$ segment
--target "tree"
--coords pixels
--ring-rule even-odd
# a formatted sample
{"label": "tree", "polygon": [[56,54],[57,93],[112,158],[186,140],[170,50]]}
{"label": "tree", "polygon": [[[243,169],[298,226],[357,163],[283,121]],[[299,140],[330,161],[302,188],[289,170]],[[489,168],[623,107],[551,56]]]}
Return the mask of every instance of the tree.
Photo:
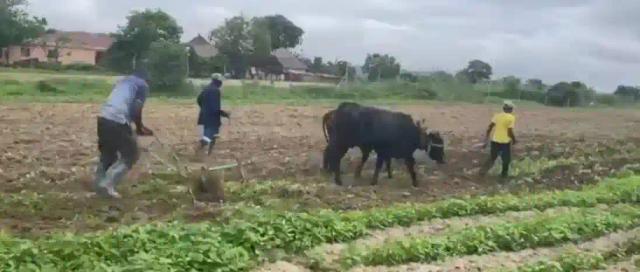
{"label": "tree", "polygon": [[502,80],[504,87],[504,91],[510,93],[515,94],[520,92],[521,88],[521,80],[518,78],[514,76],[507,76],[502,79]]}
{"label": "tree", "polygon": [[312,72],[318,73],[323,72],[324,65],[322,57],[315,57],[313,60],[312,64],[310,67]]}
{"label": "tree", "polygon": [[166,40],[159,40],[151,44],[148,53],[148,68],[152,83],[157,87],[165,90],[180,87],[184,82],[187,72],[187,58],[185,50],[183,46]]}
{"label": "tree", "polygon": [[400,78],[403,80],[415,83],[416,82],[418,81],[418,77],[414,74],[409,72],[404,72],[400,74]]}
{"label": "tree", "polygon": [[305,32],[283,15],[276,14],[276,15],[254,18],[254,24],[266,30],[266,31],[269,36],[271,50],[282,48],[292,48],[298,46],[302,41],[302,36]]}
{"label": "tree", "polygon": [[12,45],[20,44],[28,40],[33,39],[44,33],[47,23],[46,19],[42,18],[29,16],[27,12],[23,8],[29,3],[25,0],[0,0],[0,48],[3,48]]}
{"label": "tree", "polygon": [[251,19],[251,25],[249,30],[252,49],[252,54],[256,56],[260,56],[262,57],[270,55],[273,50],[271,39],[272,39],[268,23],[265,19],[260,17],[255,18]]}
{"label": "tree", "polygon": [[543,82],[541,79],[537,79],[533,78],[535,79],[528,79],[526,85],[527,89],[534,91],[540,91],[544,90],[545,87]]}
{"label": "tree", "polygon": [[492,72],[492,67],[488,64],[480,60],[473,60],[469,62],[467,67],[462,71],[468,79],[470,83],[475,84],[483,80],[487,80],[491,78]]}
{"label": "tree", "polygon": [[396,77],[399,75],[401,66],[397,63],[395,58],[386,54],[382,55],[377,53],[373,54],[368,54],[365,60],[365,63],[361,70],[365,73],[368,73],[368,79],[371,81],[377,81],[381,79],[391,79]]}
{"label": "tree", "polygon": [[220,26],[212,31],[209,38],[214,41],[220,52],[225,55],[228,59],[231,70],[231,74],[233,78],[243,78],[246,72],[247,58],[253,51],[251,39],[250,24],[243,16],[236,16],[229,19],[226,19],[224,25]]}
{"label": "tree", "polygon": [[630,86],[619,85],[616,89],[614,93],[617,96],[623,97],[624,98],[633,100],[633,102],[636,102],[640,100],[640,88],[636,87]]}
{"label": "tree", "polygon": [[[129,72],[135,68],[135,63],[140,59],[144,59],[149,51],[151,44],[157,41],[165,41],[178,44],[183,31],[182,27],[178,25],[175,19],[168,14],[161,10],[152,10],[148,9],[141,12],[137,11],[132,12],[127,18],[127,25],[119,27],[118,32],[114,35],[115,41],[111,48],[108,51],[109,63],[112,69],[122,72]],[[183,54],[185,49],[183,47]]]}
{"label": "tree", "polygon": [[347,80],[352,82],[355,78],[356,71],[354,67],[350,65],[347,61],[338,61],[335,66],[337,67],[335,75],[338,76],[343,77],[347,76]]}
{"label": "tree", "polygon": [[[56,38],[53,45],[52,49],[48,50],[47,57],[50,61],[59,62],[61,48],[68,44],[72,40],[66,35],[60,35],[62,36]],[[49,48],[49,47],[48,43],[47,45],[45,40],[43,45],[41,45],[45,48]]]}
{"label": "tree", "polygon": [[547,91],[547,103],[551,105],[560,106],[567,106],[571,107],[588,105],[594,100],[595,96],[595,91],[587,86],[583,83],[578,81],[575,81],[570,83],[565,82],[561,82],[554,85]]}

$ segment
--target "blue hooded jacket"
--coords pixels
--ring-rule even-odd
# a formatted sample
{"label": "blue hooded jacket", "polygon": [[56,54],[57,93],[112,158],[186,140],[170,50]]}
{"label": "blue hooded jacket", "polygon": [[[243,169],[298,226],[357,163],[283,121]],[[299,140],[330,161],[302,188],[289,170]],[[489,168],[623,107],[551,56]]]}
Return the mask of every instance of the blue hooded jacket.
{"label": "blue hooded jacket", "polygon": [[221,109],[221,97],[220,90],[221,82],[218,80],[213,80],[208,86],[204,88],[197,98],[197,102],[200,108],[198,120],[198,125],[203,125],[207,127],[218,127],[221,125],[220,116],[228,117],[228,114]]}

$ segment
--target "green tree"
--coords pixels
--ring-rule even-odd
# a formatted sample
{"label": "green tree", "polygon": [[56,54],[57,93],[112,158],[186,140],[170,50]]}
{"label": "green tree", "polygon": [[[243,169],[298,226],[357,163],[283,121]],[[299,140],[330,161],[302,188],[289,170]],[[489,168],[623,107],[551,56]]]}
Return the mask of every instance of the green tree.
{"label": "green tree", "polygon": [[[178,44],[183,31],[182,27],[178,25],[175,19],[168,14],[161,10],[152,10],[148,9],[143,11],[133,11],[127,18],[127,24],[123,27],[119,27],[118,32],[114,35],[115,41],[111,48],[108,50],[109,66],[113,69],[120,72],[129,72],[134,69],[137,61],[146,58],[149,52],[151,44],[157,41],[165,41]],[[185,49],[183,47],[183,54]]]}
{"label": "green tree", "polygon": [[514,76],[507,76],[502,79],[503,84],[504,88],[504,92],[515,94],[519,93],[521,90],[521,80],[518,78]]}
{"label": "green tree", "polygon": [[583,82],[575,81],[570,83],[565,82],[561,82],[556,84],[549,88],[547,92],[547,104],[557,106],[566,106],[570,107],[581,106],[585,106],[589,104],[594,101],[595,97],[595,91],[587,86]]}
{"label": "green tree", "polygon": [[383,55],[377,53],[373,54],[368,54],[365,60],[365,63],[361,70],[365,73],[368,73],[368,79],[371,81],[376,81],[386,79],[391,79],[395,78],[399,75],[401,67],[394,57],[387,54]]}
{"label": "green tree", "polygon": [[336,66],[336,71],[335,75],[338,76],[342,77],[347,76],[347,80],[352,82],[355,78],[356,72],[355,67],[351,66],[347,61],[338,61],[335,66]]}
{"label": "green tree", "polygon": [[534,91],[540,91],[544,90],[545,86],[542,80],[541,79],[537,79],[533,78],[535,79],[528,79],[526,84],[526,88],[529,90]]}
{"label": "green tree", "polygon": [[3,48],[12,45],[20,44],[27,40],[35,38],[44,33],[47,23],[46,19],[37,17],[30,16],[23,8],[29,3],[25,0],[0,0],[0,48]]}
{"label": "green tree", "polygon": [[623,98],[628,100],[629,99],[633,101],[634,102],[636,102],[640,100],[640,88],[638,87],[629,86],[619,85],[616,89],[614,93],[615,95]]}
{"label": "green tree", "polygon": [[319,72],[323,72],[324,67],[323,58],[321,57],[315,57],[313,60],[312,64],[310,67],[312,72],[319,73]]}
{"label": "green tree", "polygon": [[233,78],[242,78],[245,76],[248,56],[252,54],[253,50],[250,27],[251,25],[249,21],[243,16],[236,16],[229,19],[226,19],[224,24],[213,30],[210,35],[210,39],[214,41],[219,51],[227,57],[231,71],[230,71]]}
{"label": "green tree", "polygon": [[179,87],[182,86],[185,80],[187,71],[187,56],[183,46],[169,41],[159,40],[151,44],[149,50],[147,67],[154,87],[166,90],[174,90]]}
{"label": "green tree", "polygon": [[484,62],[480,60],[471,60],[468,65],[462,72],[466,77],[470,83],[475,84],[483,80],[487,80],[491,78],[492,72],[492,68],[489,64]]}
{"label": "green tree", "polygon": [[268,23],[263,17],[257,17],[252,19],[251,20],[251,24],[249,32],[250,34],[250,39],[252,50],[252,55],[262,57],[269,56],[273,50],[271,39],[272,39]]}
{"label": "green tree", "polygon": [[[55,39],[54,44],[53,44],[51,49],[48,50],[47,57],[50,61],[59,62],[61,48],[68,44],[72,40],[66,35],[61,35],[61,36]],[[45,42],[42,46],[45,48],[49,48],[51,46],[48,44],[46,44],[46,40]]]}
{"label": "green tree", "polygon": [[270,36],[271,50],[282,48],[292,48],[298,46],[302,41],[303,30],[283,15],[276,14],[257,18],[257,21],[261,21],[265,26]]}

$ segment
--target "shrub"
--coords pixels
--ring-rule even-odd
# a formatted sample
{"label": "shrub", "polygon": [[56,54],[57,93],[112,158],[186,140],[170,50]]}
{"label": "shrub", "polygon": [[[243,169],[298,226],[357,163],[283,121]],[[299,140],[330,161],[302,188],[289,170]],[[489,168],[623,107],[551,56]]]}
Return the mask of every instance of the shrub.
{"label": "shrub", "polygon": [[50,83],[46,81],[42,80],[37,82],[37,89],[42,93],[61,93],[62,91],[54,86]]}
{"label": "shrub", "polygon": [[166,41],[158,41],[151,44],[150,49],[148,63],[148,68],[150,75],[152,84],[159,89],[166,90],[177,90],[177,87],[181,87],[185,82],[187,71],[187,61],[188,61],[185,49],[182,45],[177,44]]}
{"label": "shrub", "polygon": [[84,71],[93,71],[97,70],[97,67],[93,65],[84,63],[77,63],[75,64],[70,64],[62,66],[62,69],[65,70]]}

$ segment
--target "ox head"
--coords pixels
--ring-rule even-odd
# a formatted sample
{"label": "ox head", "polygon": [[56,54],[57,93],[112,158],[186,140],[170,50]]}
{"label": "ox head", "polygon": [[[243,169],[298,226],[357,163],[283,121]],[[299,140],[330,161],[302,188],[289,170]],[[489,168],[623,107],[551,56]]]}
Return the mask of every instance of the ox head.
{"label": "ox head", "polygon": [[435,161],[439,164],[445,164],[444,140],[440,133],[436,131],[428,131],[427,128],[422,126],[424,121],[418,121],[416,124],[420,132],[420,149],[425,150],[428,154],[429,158]]}

